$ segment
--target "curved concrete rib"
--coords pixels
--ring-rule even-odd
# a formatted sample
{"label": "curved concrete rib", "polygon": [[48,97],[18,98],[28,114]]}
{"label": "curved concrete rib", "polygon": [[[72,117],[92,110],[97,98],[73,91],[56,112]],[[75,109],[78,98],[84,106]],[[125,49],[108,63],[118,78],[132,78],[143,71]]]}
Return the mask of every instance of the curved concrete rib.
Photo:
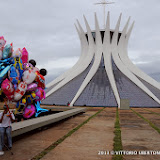
{"label": "curved concrete rib", "polygon": [[[118,50],[121,51],[123,51],[118,53],[118,54],[121,60],[123,63],[122,59],[125,58],[120,55],[123,55],[124,51],[124,45],[127,45],[125,43],[126,41],[125,40],[126,34],[128,27],[130,19],[130,16],[125,26],[124,27],[120,37],[120,39],[118,43]],[[124,64],[125,66],[125,63]],[[127,67],[127,66],[126,65],[126,67]]]}
{"label": "curved concrete rib", "polygon": [[153,86],[158,89],[160,89],[160,83],[155,80],[142,71],[132,63],[133,62],[129,59],[128,54],[127,48],[130,35],[133,28],[134,22],[133,23],[128,32],[126,35],[125,41],[126,41],[123,47],[124,47],[124,52],[122,52],[118,55],[120,56],[122,61],[131,72],[142,79],[147,82]]}
{"label": "curved concrete rib", "polygon": [[105,32],[103,43],[103,51],[104,63],[106,72],[108,76],[109,81],[115,97],[116,101],[118,105],[119,108],[120,106],[120,100],[118,91],[115,80],[112,67],[111,55],[111,51],[110,36],[110,16],[108,11],[107,20]]}
{"label": "curved concrete rib", "polygon": [[85,58],[88,48],[87,48],[88,46],[84,44],[88,42],[87,41],[85,37],[85,34],[82,27],[81,26],[78,20],[77,21],[79,28],[79,30],[75,24],[75,26],[81,43],[81,47],[82,51],[81,49],[81,54],[79,59],[75,65],[70,69],[68,70],[64,73],[48,84],[45,86],[48,88],[56,84],[61,81],[69,75],[69,73],[73,72],[78,66],[79,68],[79,66],[83,60],[83,58]]}
{"label": "curved concrete rib", "polygon": [[[123,45],[121,46],[117,46],[118,34],[120,24],[121,14],[117,23],[115,31],[113,36],[112,45],[112,52],[113,50],[112,54],[114,61],[116,65],[122,73],[134,83],[140,88],[147,94],[151,97],[158,103],[160,104],[160,101],[148,88],[129,70],[128,69],[122,62],[119,56],[118,55],[119,52],[120,56],[123,51],[124,53],[123,44],[125,43],[125,39],[122,37],[124,36],[120,37],[120,39],[118,45]],[[125,34],[125,30],[123,30],[122,35]]]}
{"label": "curved concrete rib", "polygon": [[84,18],[87,30],[89,45],[88,42],[87,43],[85,35],[83,32],[84,36],[82,36],[83,40],[84,42],[85,40],[85,42],[82,47],[87,47],[88,49],[87,53],[81,64],[77,69],[70,73],[71,74],[64,79],[64,80],[59,83],[52,89],[48,92],[47,91],[46,97],[47,97],[62,87],[73,79],[79,75],[88,67],[92,60],[94,55],[94,42],[90,27],[89,26],[87,21],[85,17],[84,15]]}
{"label": "curved concrete rib", "polygon": [[[90,70],[83,82],[75,96],[70,104],[70,106],[74,106],[73,105],[79,97],[85,88],[91,80],[97,71],[101,62],[102,54],[102,48],[103,50],[102,44],[101,35],[99,27],[97,17],[95,13],[95,18],[96,34],[96,38],[95,57],[94,62],[91,69]],[[94,46],[93,47],[94,49]]]}

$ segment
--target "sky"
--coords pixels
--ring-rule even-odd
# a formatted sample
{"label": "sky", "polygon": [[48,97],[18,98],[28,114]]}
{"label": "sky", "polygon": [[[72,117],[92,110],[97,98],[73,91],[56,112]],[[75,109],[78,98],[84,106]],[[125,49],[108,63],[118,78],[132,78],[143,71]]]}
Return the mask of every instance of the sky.
{"label": "sky", "polygon": [[[86,32],[86,29],[84,24],[83,15],[85,15],[92,29],[95,29],[94,22],[94,13],[96,11],[99,22],[101,28],[103,28],[103,7],[100,5],[93,5],[103,0],[81,0],[77,1],[73,0],[60,0],[62,1],[54,0],[0,0],[0,13],[1,17],[0,26],[0,36],[4,36],[7,41],[7,44],[13,42],[14,49],[26,47],[29,53],[29,59],[35,59],[37,63],[37,68],[46,68],[48,72],[46,79],[46,84],[73,66],[79,58],[81,51],[79,38],[74,25],[77,18]],[[151,1],[147,0],[112,0],[116,3],[106,6],[106,15],[108,10],[110,12],[111,28],[114,29],[120,13],[122,13],[122,17],[120,30],[122,30],[129,16],[131,16],[131,22],[136,21],[130,38],[128,49],[128,54],[133,63],[148,74],[160,72],[160,6],[160,0],[154,0]]]}

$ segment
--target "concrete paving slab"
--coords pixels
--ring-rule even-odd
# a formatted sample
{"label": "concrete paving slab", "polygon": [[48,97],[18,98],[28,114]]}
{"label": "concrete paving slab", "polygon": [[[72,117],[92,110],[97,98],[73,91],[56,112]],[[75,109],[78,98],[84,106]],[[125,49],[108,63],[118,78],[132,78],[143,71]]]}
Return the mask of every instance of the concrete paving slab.
{"label": "concrete paving slab", "polygon": [[[147,110],[141,109],[136,109],[138,108],[134,109],[135,111],[139,113],[145,118],[152,122],[156,127],[160,128],[160,115],[154,114],[152,113]],[[156,112],[157,113],[155,109],[154,112]],[[152,110],[153,112],[153,109]]]}
{"label": "concrete paving slab", "polygon": [[145,110],[147,110],[158,113],[160,114],[160,108],[145,108]]}
{"label": "concrete paving slab", "polygon": [[[119,110],[120,123],[121,127],[121,132],[122,140],[123,150],[128,151],[149,151],[147,150],[154,151],[152,150],[160,151],[160,144],[159,137],[160,137],[159,133],[149,126],[149,124],[139,117],[132,112],[134,111],[129,110],[127,111]],[[131,156],[127,155],[129,156],[124,156],[124,159],[127,160],[137,160],[135,159],[143,160],[160,159],[160,156],[156,155],[155,156],[151,155],[144,156],[140,155],[136,156]]]}
{"label": "concrete paving slab", "polygon": [[109,150],[109,151],[113,150],[114,126],[115,120],[116,108],[106,108],[105,110],[100,113],[77,131],[74,133],[60,144],[53,150],[46,155],[42,160],[49,160],[53,159],[60,160],[92,160],[101,159],[108,160],[112,158],[111,155],[98,155],[99,151],[105,151]]}
{"label": "concrete paving slab", "polygon": [[[98,151],[113,150],[113,145],[115,116],[116,108],[107,108],[96,117],[92,119],[86,124],[81,128],[69,137],[43,158],[43,160],[51,159],[62,160],[83,159],[87,160],[102,159],[111,159],[111,154],[110,156],[104,155],[98,155]],[[31,134],[22,135],[19,140],[13,143],[13,150],[14,154],[12,157],[8,151],[6,151],[4,156],[0,157],[1,160],[26,160],[30,159],[42,151],[60,138],[66,134],[71,130],[80,124],[92,115],[102,108],[96,107],[91,108],[87,107],[90,110],[85,113],[58,123],[53,124],[50,128]],[[159,136],[158,132],[149,126],[148,123],[136,115],[130,110],[119,110],[120,114],[120,122],[122,134],[122,140],[123,150],[138,150],[160,150],[160,145]],[[124,159],[129,160],[144,160],[160,159],[160,156],[155,156],[124,156]],[[157,119],[156,124],[158,123],[158,117],[150,116],[153,114],[148,114],[149,112],[133,108],[144,116],[148,116],[148,119],[153,120]],[[156,108],[150,110],[153,110],[151,111],[160,110]]]}

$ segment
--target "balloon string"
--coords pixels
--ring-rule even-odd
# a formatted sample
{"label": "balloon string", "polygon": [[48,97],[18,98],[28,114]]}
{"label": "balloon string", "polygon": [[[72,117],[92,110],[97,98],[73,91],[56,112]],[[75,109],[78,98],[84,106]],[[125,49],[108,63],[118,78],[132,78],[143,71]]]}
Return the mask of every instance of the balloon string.
{"label": "balloon string", "polygon": [[[9,100],[4,100],[5,102],[5,104],[9,113],[10,114],[11,114],[8,106],[9,104]],[[6,98],[7,98],[7,97],[6,96]]]}
{"label": "balloon string", "polygon": [[[5,104],[10,115],[11,116],[12,116],[8,106],[9,102],[9,100],[4,99]],[[9,128],[11,125],[11,120],[9,123]],[[6,98],[7,98],[7,97],[6,96]]]}

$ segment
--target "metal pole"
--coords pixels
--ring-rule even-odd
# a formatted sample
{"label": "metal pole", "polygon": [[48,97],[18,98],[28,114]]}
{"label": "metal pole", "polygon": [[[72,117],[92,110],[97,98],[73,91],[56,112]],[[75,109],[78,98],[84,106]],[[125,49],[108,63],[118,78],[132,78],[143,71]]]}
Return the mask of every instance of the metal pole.
{"label": "metal pole", "polygon": [[104,30],[105,28],[105,4],[104,6]]}
{"label": "metal pole", "polygon": [[104,14],[104,30],[105,28],[105,20],[106,22],[105,17],[105,8],[107,4],[111,4],[115,2],[107,2],[104,0],[102,2],[98,3],[93,3],[96,5],[102,5],[104,8],[104,12],[103,10]]}

